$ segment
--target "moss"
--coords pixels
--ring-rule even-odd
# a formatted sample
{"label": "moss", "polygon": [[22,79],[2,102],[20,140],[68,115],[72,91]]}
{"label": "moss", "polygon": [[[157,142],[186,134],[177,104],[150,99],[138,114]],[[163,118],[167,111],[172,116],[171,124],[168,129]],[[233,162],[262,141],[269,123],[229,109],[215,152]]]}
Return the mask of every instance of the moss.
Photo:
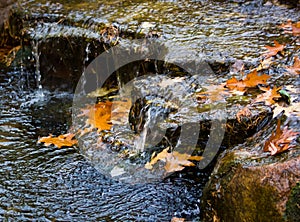
{"label": "moss", "polygon": [[285,216],[288,222],[294,222],[299,221],[300,215],[300,182],[298,182],[296,186],[293,188],[287,203],[286,205],[286,209]]}

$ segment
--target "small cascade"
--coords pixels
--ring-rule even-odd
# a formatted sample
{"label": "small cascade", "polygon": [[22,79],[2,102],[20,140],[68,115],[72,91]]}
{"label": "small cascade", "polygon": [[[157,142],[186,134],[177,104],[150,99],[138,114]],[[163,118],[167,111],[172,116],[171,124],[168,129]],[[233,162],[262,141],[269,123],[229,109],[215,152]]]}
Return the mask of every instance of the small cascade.
{"label": "small cascade", "polygon": [[[154,106],[148,105],[143,108],[146,112],[145,116],[144,117],[145,119],[142,131],[140,133],[139,137],[134,141],[134,145],[135,149],[139,152],[143,152],[148,148],[153,147],[159,143],[163,139],[165,134],[164,130],[160,129],[161,128],[157,125],[162,122],[166,117],[168,110],[156,104]],[[138,125],[142,124],[142,120]]]}
{"label": "small cascade", "polygon": [[40,56],[39,47],[40,41],[38,40],[33,40],[31,41],[32,49],[32,54],[35,60],[35,70],[36,86],[38,90],[37,91],[37,96],[42,98],[44,95],[42,89],[41,79],[40,66]]}

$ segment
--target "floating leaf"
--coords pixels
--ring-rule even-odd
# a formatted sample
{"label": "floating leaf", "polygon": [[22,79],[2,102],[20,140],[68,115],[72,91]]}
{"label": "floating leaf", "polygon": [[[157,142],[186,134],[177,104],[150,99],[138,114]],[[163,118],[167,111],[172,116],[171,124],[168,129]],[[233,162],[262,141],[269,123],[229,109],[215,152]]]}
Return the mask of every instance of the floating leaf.
{"label": "floating leaf", "polygon": [[284,129],[282,131],[280,127],[281,125],[280,120],[278,120],[277,125],[276,131],[272,133],[272,134],[268,140],[266,142],[264,146],[264,151],[267,152],[271,152],[271,155],[274,155],[285,151],[292,147],[293,147],[290,143],[296,138],[299,133],[300,132],[295,132],[292,130],[288,130],[288,128],[286,127],[282,128]]}
{"label": "floating leaf", "polygon": [[274,45],[276,46],[266,46],[264,47],[268,49],[268,52],[267,52],[263,55],[267,58],[277,55],[279,52],[284,51],[282,50],[286,47],[284,46],[286,45],[280,44],[275,40],[274,41]]}
{"label": "floating leaf", "polygon": [[153,158],[145,166],[146,169],[152,169],[154,164],[155,164],[159,161],[161,161],[165,162],[165,166],[164,167],[167,173],[184,170],[183,169],[187,166],[195,166],[195,164],[189,160],[201,161],[200,160],[204,158],[200,156],[192,156],[188,154],[184,153],[184,154],[174,151],[169,153],[168,150],[170,148],[166,148],[156,156]]}
{"label": "floating leaf", "polygon": [[299,60],[298,56],[295,56],[294,58],[294,62],[293,66],[291,66],[287,67],[287,70],[292,74],[300,74],[300,58]]}
{"label": "floating leaf", "polygon": [[45,146],[48,146],[52,144],[59,148],[64,147],[72,147],[72,146],[77,144],[79,142],[75,139],[73,139],[75,135],[76,134],[68,133],[67,134],[59,135],[58,137],[54,137],[51,135],[50,135],[47,137],[43,137],[38,140],[39,143],[44,143]]}
{"label": "floating leaf", "polygon": [[241,91],[245,91],[246,88],[252,88],[257,86],[260,84],[266,84],[266,81],[271,77],[265,74],[259,76],[256,69],[248,74],[244,80],[238,80],[234,77],[231,79],[227,80],[226,85],[226,87],[232,90],[235,89]]}

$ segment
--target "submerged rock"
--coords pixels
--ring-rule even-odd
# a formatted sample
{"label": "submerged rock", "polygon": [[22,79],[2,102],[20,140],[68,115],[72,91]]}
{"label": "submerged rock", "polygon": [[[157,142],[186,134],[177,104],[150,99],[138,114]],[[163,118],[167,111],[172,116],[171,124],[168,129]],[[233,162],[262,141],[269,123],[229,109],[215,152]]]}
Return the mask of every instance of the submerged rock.
{"label": "submerged rock", "polygon": [[[245,142],[245,143],[225,152],[219,159],[210,179],[205,188],[202,203],[203,208],[202,215],[204,221],[298,221],[299,217],[299,198],[297,200],[297,195],[299,196],[299,184],[296,186],[300,179],[300,145],[298,140],[295,147],[283,153],[271,157],[269,153],[263,153],[263,147],[266,140],[269,136],[270,130],[274,130],[274,123],[272,127],[268,126]],[[299,130],[291,121],[287,124],[295,131]]]}

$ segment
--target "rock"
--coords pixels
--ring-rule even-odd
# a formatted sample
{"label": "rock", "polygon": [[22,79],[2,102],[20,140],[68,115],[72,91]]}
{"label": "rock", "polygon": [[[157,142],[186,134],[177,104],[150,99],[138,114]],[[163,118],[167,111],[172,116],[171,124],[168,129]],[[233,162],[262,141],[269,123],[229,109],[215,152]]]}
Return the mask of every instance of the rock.
{"label": "rock", "polygon": [[3,25],[7,20],[8,19],[10,10],[12,6],[16,1],[17,0],[1,0],[0,3],[0,31]]}
{"label": "rock", "polygon": [[[266,140],[269,137],[270,129],[274,129],[274,123],[272,127],[268,126],[241,145],[239,145],[231,150],[227,150],[219,159],[213,172],[203,192],[202,211],[203,221],[295,221],[299,219],[299,194],[299,184],[296,185],[300,178],[300,146],[298,141],[295,147],[284,153],[273,156],[263,152],[263,147]],[[297,131],[297,127],[289,122],[290,127]]]}

